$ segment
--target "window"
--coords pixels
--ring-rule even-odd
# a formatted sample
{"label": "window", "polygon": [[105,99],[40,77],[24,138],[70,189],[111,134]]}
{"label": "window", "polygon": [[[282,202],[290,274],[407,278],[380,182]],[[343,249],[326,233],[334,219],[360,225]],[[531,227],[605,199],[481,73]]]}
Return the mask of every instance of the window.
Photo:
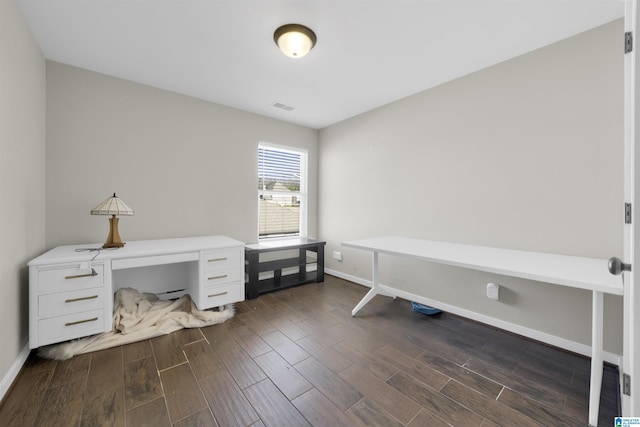
{"label": "window", "polygon": [[258,149],[258,201],[259,239],[293,236],[306,236],[306,183],[307,153],[303,150],[273,145],[259,144]]}

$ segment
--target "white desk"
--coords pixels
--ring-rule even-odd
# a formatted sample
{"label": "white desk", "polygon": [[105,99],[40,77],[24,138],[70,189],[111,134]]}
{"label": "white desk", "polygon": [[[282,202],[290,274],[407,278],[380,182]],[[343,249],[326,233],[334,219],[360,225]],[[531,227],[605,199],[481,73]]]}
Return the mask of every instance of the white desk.
{"label": "white desk", "polygon": [[142,291],[160,293],[172,298],[188,293],[200,310],[244,300],[244,243],[222,236],[199,237],[128,242],[123,248],[92,251],[88,249],[101,248],[100,244],[59,246],[30,261],[29,265],[29,345],[32,348],[112,330],[113,294],[120,287],[132,287]]}
{"label": "white desk", "polygon": [[351,312],[353,316],[377,294],[398,296],[400,290],[378,283],[378,254],[385,254],[478,270],[588,290],[593,292],[592,313],[592,350],[589,413],[589,423],[593,426],[597,425],[600,395],[603,371],[603,293],[623,295],[623,285],[621,276],[614,276],[609,273],[607,266],[608,260],[494,248],[399,237],[381,237],[341,243],[343,246],[373,252],[372,288]]}

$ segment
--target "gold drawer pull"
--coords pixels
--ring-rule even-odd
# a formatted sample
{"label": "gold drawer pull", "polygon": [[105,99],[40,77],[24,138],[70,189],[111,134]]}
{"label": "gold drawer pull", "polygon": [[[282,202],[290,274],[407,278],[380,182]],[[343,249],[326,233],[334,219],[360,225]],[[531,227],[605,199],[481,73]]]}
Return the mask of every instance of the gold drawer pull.
{"label": "gold drawer pull", "polygon": [[223,275],[210,277],[208,277],[208,280],[213,280],[220,279],[228,277],[228,275],[226,274]]}
{"label": "gold drawer pull", "polygon": [[65,279],[73,279],[77,278],[90,277],[96,276],[99,274],[94,270],[96,269],[92,268],[91,273],[76,275],[65,276]]}
{"label": "gold drawer pull", "polygon": [[86,300],[94,299],[98,298],[98,295],[92,295],[94,296],[75,298],[65,300],[65,303],[69,303],[81,301]]}
{"label": "gold drawer pull", "polygon": [[225,257],[220,257],[222,258],[209,259],[208,262],[210,262],[225,261],[229,258]]}
{"label": "gold drawer pull", "polygon": [[83,320],[72,322],[65,323],[65,326],[71,326],[79,324],[91,322],[99,320],[98,319],[98,317],[94,317],[94,318]]}
{"label": "gold drawer pull", "polygon": [[228,294],[228,291],[224,291],[224,292],[208,295],[209,298],[221,296]]}

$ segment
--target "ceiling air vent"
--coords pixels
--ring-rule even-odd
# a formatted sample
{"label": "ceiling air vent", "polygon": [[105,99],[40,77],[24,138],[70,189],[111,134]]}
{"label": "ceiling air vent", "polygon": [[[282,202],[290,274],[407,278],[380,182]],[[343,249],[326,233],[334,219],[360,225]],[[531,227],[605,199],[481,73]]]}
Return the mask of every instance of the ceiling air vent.
{"label": "ceiling air vent", "polygon": [[294,107],[283,104],[278,102],[274,102],[272,105],[274,107],[285,110],[286,111],[291,111],[295,109]]}

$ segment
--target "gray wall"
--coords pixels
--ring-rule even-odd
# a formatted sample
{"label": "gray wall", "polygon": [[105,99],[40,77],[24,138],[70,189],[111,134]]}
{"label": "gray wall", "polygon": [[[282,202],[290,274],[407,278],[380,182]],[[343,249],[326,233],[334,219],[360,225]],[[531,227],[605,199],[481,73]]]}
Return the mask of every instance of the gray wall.
{"label": "gray wall", "polygon": [[0,4],[0,197],[2,201],[0,211],[0,286],[3,296],[0,300],[0,322],[3,326],[2,341],[0,348],[0,379],[16,374],[10,370],[21,368],[13,364],[28,341],[28,278],[26,264],[28,260],[38,255],[44,249],[45,241],[45,61],[14,0],[2,0]]}
{"label": "gray wall", "polygon": [[123,241],[200,235],[221,234],[249,243],[257,241],[257,146],[260,141],[305,148],[309,151],[309,236],[317,236],[317,131],[192,98],[53,62],[47,62],[47,246],[105,241],[108,233],[108,217],[89,215],[91,209],[114,192],[136,212],[133,217],[120,217],[119,228]]}
{"label": "gray wall", "polygon": [[[365,281],[371,278],[370,254],[340,247],[340,242],[382,235],[394,235],[599,258],[622,255],[623,155],[623,55],[621,51],[623,24],[620,20],[413,96],[327,128],[320,132],[319,212],[321,237],[327,240],[327,267],[339,274]],[[382,257],[381,282],[492,318],[585,345],[590,343],[590,293],[583,291],[460,269]],[[622,354],[621,297],[606,297],[605,347],[609,351]],[[495,281],[502,285],[500,303],[484,297],[487,281]],[[332,249],[343,251],[342,263],[331,259]]]}

